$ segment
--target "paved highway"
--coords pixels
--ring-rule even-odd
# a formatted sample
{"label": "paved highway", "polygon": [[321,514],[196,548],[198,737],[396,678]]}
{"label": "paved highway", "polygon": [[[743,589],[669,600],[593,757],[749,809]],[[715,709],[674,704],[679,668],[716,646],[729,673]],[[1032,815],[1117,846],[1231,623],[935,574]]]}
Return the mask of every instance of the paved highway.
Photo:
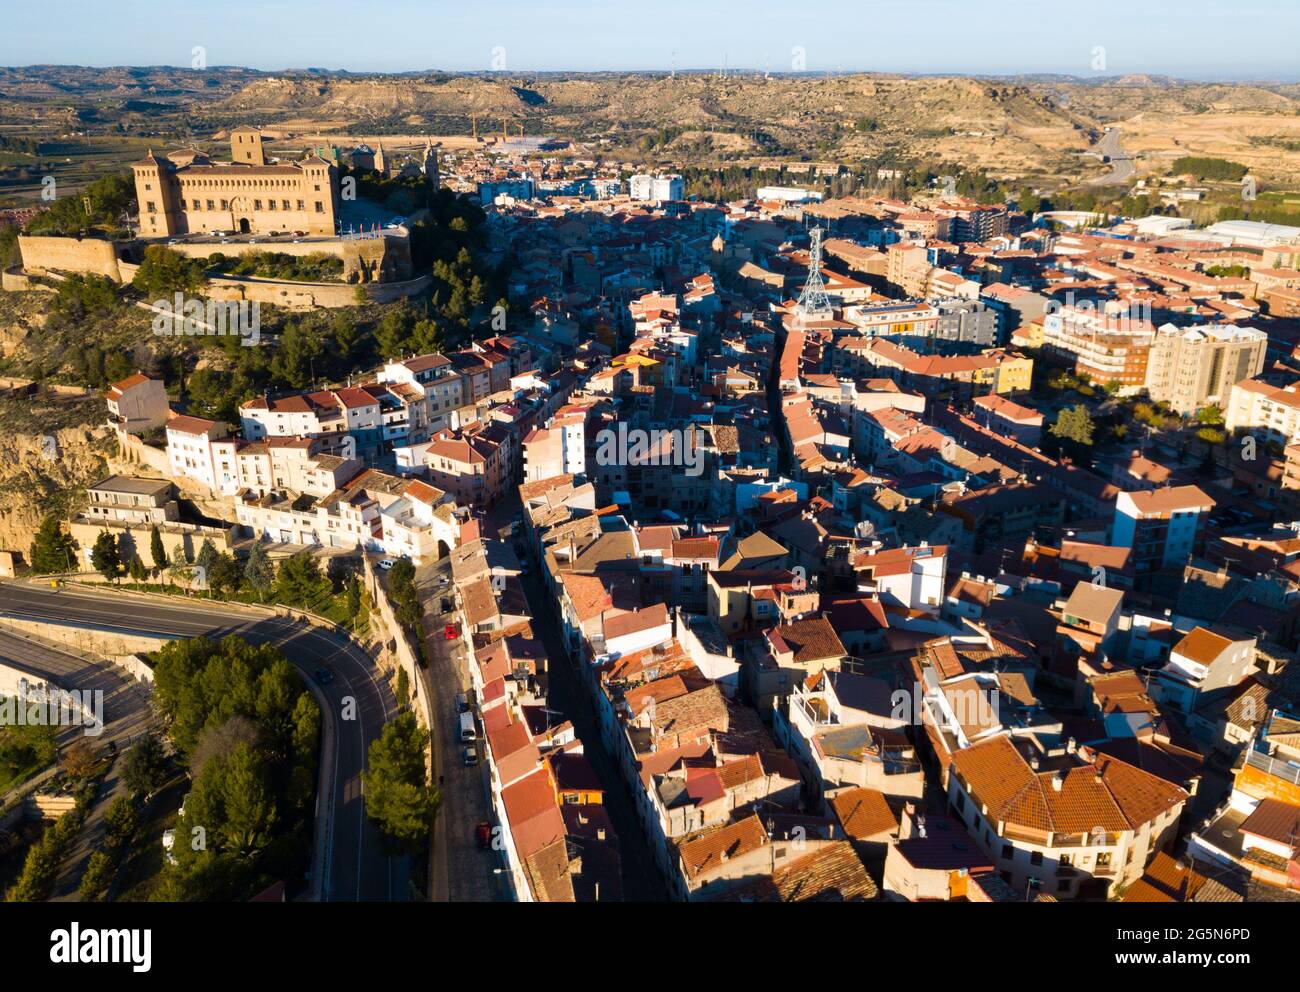
{"label": "paved highway", "polygon": [[1126,183],[1136,171],[1132,160],[1119,144],[1120,130],[1112,126],[1094,146],[1094,150],[1100,154],[1109,157],[1110,172],[1103,176],[1088,180],[1086,185],[1114,185]]}
{"label": "paved highway", "polygon": [[[385,852],[379,833],[365,815],[360,780],[370,742],[377,738],[384,723],[395,714],[396,705],[385,681],[380,678],[371,658],[345,637],[280,618],[268,618],[254,612],[190,601],[169,602],[158,598],[67,589],[56,590],[9,582],[0,585],[0,612],[26,617],[64,619],[142,632],[185,636],[238,634],[252,643],[276,643],[328,706],[324,721],[335,729],[323,735],[322,763],[335,769],[322,842],[326,852],[322,896],[329,901],[405,901],[408,896],[409,860]],[[311,673],[318,667],[327,667],[335,676],[328,686],[315,685]],[[356,703],[344,709],[349,697]]]}

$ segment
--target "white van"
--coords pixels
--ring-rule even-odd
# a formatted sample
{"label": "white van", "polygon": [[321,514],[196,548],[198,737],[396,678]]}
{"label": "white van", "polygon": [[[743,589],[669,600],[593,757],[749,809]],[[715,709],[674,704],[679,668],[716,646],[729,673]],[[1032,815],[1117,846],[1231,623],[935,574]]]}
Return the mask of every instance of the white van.
{"label": "white van", "polygon": [[461,713],[459,718],[460,728],[460,739],[462,743],[473,743],[477,738],[474,716],[471,712]]}

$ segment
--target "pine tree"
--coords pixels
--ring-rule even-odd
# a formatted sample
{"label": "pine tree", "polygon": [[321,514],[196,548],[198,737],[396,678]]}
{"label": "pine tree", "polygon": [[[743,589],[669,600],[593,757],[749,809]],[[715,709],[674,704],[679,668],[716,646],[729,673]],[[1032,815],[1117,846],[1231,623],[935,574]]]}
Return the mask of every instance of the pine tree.
{"label": "pine tree", "polygon": [[245,569],[244,574],[250,585],[260,598],[264,598],[274,585],[274,568],[264,547],[260,542],[255,542],[252,546]]}
{"label": "pine tree", "polygon": [[205,591],[211,589],[211,582],[213,570],[219,554],[209,538],[205,538],[195,558],[191,581],[192,587]]}
{"label": "pine tree", "polygon": [[121,573],[121,562],[117,541],[109,531],[104,530],[98,536],[92,549],[92,565],[108,580],[113,582]]}
{"label": "pine tree", "polygon": [[150,551],[154,569],[161,572],[167,568],[168,561],[160,533],[156,525],[151,528],[150,541]]}
{"label": "pine tree", "polygon": [[61,522],[52,513],[44,517],[32,543],[30,551],[30,560],[33,571],[39,574],[58,573],[77,569],[76,557],[77,545],[74,539],[63,530]]}

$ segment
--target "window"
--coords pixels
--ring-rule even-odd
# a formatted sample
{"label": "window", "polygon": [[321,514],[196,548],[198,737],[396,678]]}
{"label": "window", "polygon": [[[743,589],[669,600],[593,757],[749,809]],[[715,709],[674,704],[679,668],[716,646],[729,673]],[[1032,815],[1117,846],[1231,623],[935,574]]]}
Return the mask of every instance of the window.
{"label": "window", "polygon": [[1014,847],[1010,844],[1003,844],[1001,854],[1001,859],[1007,861],[1014,860]]}
{"label": "window", "polygon": [[209,199],[206,202],[207,209],[210,211],[214,209],[214,201]]}
{"label": "window", "polygon": [[156,204],[152,201],[147,201],[147,212],[152,213],[156,213]]}
{"label": "window", "polygon": [[297,200],[297,210],[301,211],[305,210],[305,204],[303,200]]}
{"label": "window", "polygon": [[1036,851],[1031,853],[1030,860],[1031,865],[1036,866],[1041,866],[1043,862],[1043,856],[1041,852]]}
{"label": "window", "polygon": [[259,199],[254,199],[254,209],[258,211],[263,209],[262,205],[262,201]]}
{"label": "window", "polygon": [[319,214],[324,212],[323,205],[322,201],[315,201],[315,212]]}

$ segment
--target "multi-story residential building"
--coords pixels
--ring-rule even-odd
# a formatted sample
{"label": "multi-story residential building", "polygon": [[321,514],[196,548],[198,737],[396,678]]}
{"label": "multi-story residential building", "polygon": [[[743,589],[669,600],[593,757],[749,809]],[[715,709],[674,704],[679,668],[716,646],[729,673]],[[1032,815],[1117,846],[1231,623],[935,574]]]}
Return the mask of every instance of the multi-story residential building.
{"label": "multi-story residential building", "polygon": [[212,441],[228,437],[228,430],[226,424],[189,416],[174,416],[167,422],[166,429],[168,459],[172,478],[186,478],[194,481],[214,492],[220,489]]}
{"label": "multi-story residential building", "polygon": [[590,407],[583,405],[570,405],[560,409],[546,427],[534,429],[523,439],[522,450],[525,482],[533,482],[560,475],[584,475],[586,471],[586,423]]}
{"label": "multi-story residential building", "polygon": [[1166,663],[1154,672],[1150,685],[1150,693],[1157,702],[1186,714],[1219,700],[1247,678],[1255,669],[1256,642],[1253,637],[1222,633],[1198,625],[1174,645]]}
{"label": "multi-story residential building", "polygon": [[940,310],[933,305],[922,301],[909,301],[899,302],[877,298],[873,301],[845,308],[842,313],[843,319],[858,328],[860,336],[869,338],[880,337],[918,339],[912,343],[928,350],[928,342],[937,336],[940,322]]}
{"label": "multi-story residential building", "polygon": [[685,199],[685,187],[683,177],[678,174],[636,174],[631,177],[629,184],[629,192],[632,200],[643,201],[679,201]]}
{"label": "multi-story residential building", "polygon": [[105,394],[105,398],[111,423],[132,434],[138,434],[164,425],[171,415],[166,389],[162,381],[138,373],[121,381],[113,383]]}
{"label": "multi-story residential building", "polygon": [[424,446],[423,464],[429,481],[440,489],[451,493],[460,505],[485,508],[496,502],[503,493],[505,485],[511,481],[506,475],[503,447],[477,435],[456,436],[442,431]]}
{"label": "multi-story residential building", "polygon": [[946,201],[932,208],[932,212],[938,216],[950,218],[952,223],[952,239],[958,242],[983,242],[1005,235],[1007,231],[1008,215],[1007,208],[1001,204],[981,205],[967,201],[963,202]]}
{"label": "multi-story residential building", "polygon": [[442,557],[459,543],[460,520],[452,496],[420,481],[401,478],[374,470],[366,470],[339,489],[320,499],[273,490],[260,496],[252,492],[242,493],[235,503],[236,518],[241,527],[257,539],[299,545],[361,550],[407,556],[417,563]]}
{"label": "multi-story residential building", "polygon": [[1245,379],[1232,386],[1225,410],[1225,425],[1231,431],[1247,431],[1256,435],[1256,442],[1259,446],[1269,441],[1284,445],[1300,441],[1300,382],[1279,387],[1258,379]]}
{"label": "multi-story residential building", "polygon": [[1021,405],[994,393],[974,399],[975,420],[980,424],[1027,447],[1037,447],[1041,440],[1044,417],[1042,413]]}
{"label": "multi-story residential building", "polygon": [[141,524],[156,524],[178,520],[179,508],[175,498],[175,487],[170,481],[136,478],[114,475],[87,487],[88,504],[83,515],[91,522],[111,522]]}
{"label": "multi-story residential building", "polygon": [[1141,573],[1181,566],[1203,546],[1205,522],[1216,501],[1197,487],[1191,485],[1151,491],[1121,492],[1117,497],[1111,544],[1132,549],[1135,572]]}
{"label": "multi-story residential building", "polygon": [[774,709],[774,734],[799,765],[814,803],[847,787],[869,788],[891,797],[921,797],[924,792],[924,774],[913,745],[903,730],[910,722],[906,715],[899,715],[888,683],[879,679],[830,669],[796,683],[787,698]]}
{"label": "multi-story residential building", "polygon": [[937,615],[941,610],[946,586],[947,546],[923,546],[881,550],[869,548],[856,554],[852,560],[859,591],[874,593],[884,606]]}
{"label": "multi-story residential building", "polygon": [[980,350],[1002,344],[997,313],[979,301],[956,299],[944,299],[935,304],[938,312],[938,318],[934,336],[935,347],[945,351],[956,349]]}
{"label": "multi-story residential building", "polygon": [[1100,385],[1117,384],[1122,394],[1135,393],[1146,386],[1150,350],[1157,333],[1149,321],[1124,314],[1113,316],[1091,308],[1064,307],[1043,316],[1043,348],[1049,354],[1066,363],[1078,375],[1086,375],[1091,381]]}
{"label": "multi-story residential building", "polygon": [[418,413],[422,421],[419,426],[413,425],[408,434],[408,443],[422,443],[435,432],[459,427],[455,412],[470,402],[463,378],[449,358],[440,354],[428,354],[386,364],[379,378],[383,384],[403,384],[417,391],[424,399],[424,409]]}
{"label": "multi-story residential building", "polygon": [[948,805],[1006,882],[1026,897],[1036,889],[1062,899],[1081,897],[1104,898],[1141,877],[1150,859],[1173,841],[1188,793],[1170,782],[1109,755],[1067,746],[1058,755],[1041,752],[1027,739],[1018,745],[1010,736],[998,736],[954,753],[948,784]]}
{"label": "multi-story residential building", "polygon": [[1153,400],[1168,402],[1173,410],[1181,414],[1191,414],[1208,405],[1228,406],[1235,385],[1260,373],[1264,367],[1268,335],[1254,328],[1229,325],[1214,325],[1179,328],[1166,323],[1158,329],[1149,353],[1147,369],[1147,390]]}

